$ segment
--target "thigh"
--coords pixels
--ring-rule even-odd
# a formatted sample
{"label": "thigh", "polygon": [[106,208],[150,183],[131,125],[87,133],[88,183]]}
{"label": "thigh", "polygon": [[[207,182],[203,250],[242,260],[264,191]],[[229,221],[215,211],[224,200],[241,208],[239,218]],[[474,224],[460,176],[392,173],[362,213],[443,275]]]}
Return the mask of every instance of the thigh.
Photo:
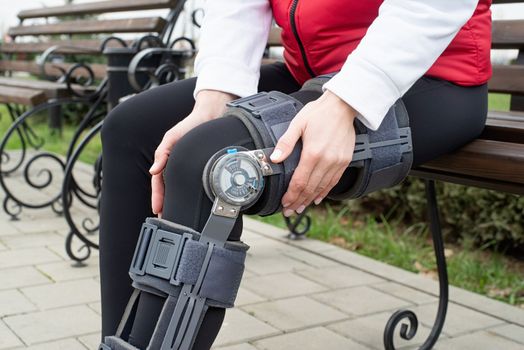
{"label": "thigh", "polygon": [[444,154],[455,150],[479,136],[484,127],[487,115],[487,85],[468,87],[456,85],[446,81],[427,77],[423,77],[406,93],[403,99],[408,112],[413,141],[414,167]]}

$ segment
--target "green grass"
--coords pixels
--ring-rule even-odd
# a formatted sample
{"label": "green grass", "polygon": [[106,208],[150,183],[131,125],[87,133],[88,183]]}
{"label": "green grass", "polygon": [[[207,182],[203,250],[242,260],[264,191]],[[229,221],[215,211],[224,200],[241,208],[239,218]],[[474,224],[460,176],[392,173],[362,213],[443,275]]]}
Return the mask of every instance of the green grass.
{"label": "green grass", "polygon": [[[55,129],[50,129],[47,123],[47,112],[43,114],[29,118],[28,123],[38,136],[46,139],[42,149],[60,155],[65,155],[70,142],[77,126],[70,123],[65,123],[60,134]],[[91,164],[95,162],[101,151],[101,142],[99,137],[97,135],[88,145],[79,157],[81,161]],[[0,133],[3,137],[12,123],[12,121],[4,105],[0,105]],[[21,141],[15,134],[10,139],[7,145],[8,150],[20,149],[21,145]]]}
{"label": "green grass", "polygon": [[493,110],[506,111],[510,109],[510,94],[490,93],[488,97],[488,105],[490,110]]}
{"label": "green grass", "polygon": [[[388,223],[383,217],[379,222],[370,215],[361,218],[352,218],[347,214],[348,208],[341,205],[335,206],[325,204],[310,210],[312,225],[308,237],[328,242],[380,261],[414,272],[436,277],[436,264],[430,235],[424,223],[410,227],[403,227],[401,223],[392,222]],[[452,245],[446,245],[449,278],[450,284],[515,305],[524,306],[524,264],[504,255],[479,248],[465,241],[462,246]],[[259,220],[283,228],[287,227],[280,214],[267,217],[253,217]]]}

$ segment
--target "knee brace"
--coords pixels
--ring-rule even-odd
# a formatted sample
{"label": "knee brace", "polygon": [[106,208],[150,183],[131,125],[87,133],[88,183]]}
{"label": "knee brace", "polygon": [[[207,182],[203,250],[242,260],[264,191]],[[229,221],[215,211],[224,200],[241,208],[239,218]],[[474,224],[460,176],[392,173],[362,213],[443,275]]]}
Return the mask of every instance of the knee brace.
{"label": "knee brace", "polygon": [[[320,97],[322,93],[322,85],[330,79],[330,75],[315,78],[305,83],[299,93],[300,100],[276,91],[261,93],[231,102],[225,115],[238,117],[250,132],[257,150],[250,151],[237,147],[230,147],[220,151],[209,160],[203,173],[203,184],[207,194],[213,200],[218,197],[227,205],[239,205],[243,211],[256,203],[258,215],[269,215],[279,210],[281,199],[289,184],[292,175],[298,164],[302,147],[299,141],[290,156],[281,164],[275,164],[269,161],[269,157],[277,142],[287,129],[291,121],[305,103]],[[388,112],[378,130],[374,131],[367,128],[357,119],[355,120],[356,142],[350,169],[355,175],[353,184],[342,193],[327,196],[337,200],[359,198],[371,192],[396,185],[406,177],[411,167],[413,157],[408,115],[402,100],[398,100]]]}
{"label": "knee brace", "polygon": [[[318,98],[322,92],[321,86],[331,77],[323,76],[307,82],[301,90],[302,101],[278,92],[261,93],[231,102],[226,114],[239,118],[249,130],[257,149],[249,150],[239,147],[229,147],[216,153],[208,162],[203,173],[203,184],[206,192],[214,203],[209,218],[201,232],[160,219],[148,218],[143,226],[129,272],[135,289],[115,336],[106,337],[99,350],[138,350],[123,338],[124,329],[128,328],[131,315],[140,293],[147,292],[165,297],[166,301],[147,349],[174,350],[190,350],[208,306],[226,308],[233,307],[244,269],[244,263],[248,246],[241,242],[227,242],[228,237],[240,212],[256,205],[258,214],[267,215],[279,210],[281,198],[300,159],[301,143],[297,145],[290,156],[282,164],[275,164],[269,161],[269,157],[279,138],[284,134],[293,118],[307,100]],[[397,184],[407,175],[412,163],[411,138],[407,115],[403,102],[399,100],[390,110],[377,132],[369,130],[359,121],[355,121],[356,137],[355,151],[350,166],[356,173],[355,183],[336,199],[357,198],[375,190]]]}

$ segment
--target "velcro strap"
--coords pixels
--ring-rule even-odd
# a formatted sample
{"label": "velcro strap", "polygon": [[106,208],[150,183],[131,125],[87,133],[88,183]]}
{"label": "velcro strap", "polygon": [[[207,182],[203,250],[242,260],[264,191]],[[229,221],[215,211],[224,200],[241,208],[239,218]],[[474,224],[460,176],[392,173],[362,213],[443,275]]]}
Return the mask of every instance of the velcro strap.
{"label": "velcro strap", "polygon": [[[219,303],[223,307],[233,307],[234,301],[236,297],[244,269],[244,264],[246,256],[246,249],[233,250],[221,248],[215,246],[212,251],[209,263],[202,284],[199,294],[200,296],[211,299]],[[176,279],[182,283],[195,284],[199,276],[203,266],[208,247],[208,245],[197,241],[188,241],[185,246],[176,275]]]}

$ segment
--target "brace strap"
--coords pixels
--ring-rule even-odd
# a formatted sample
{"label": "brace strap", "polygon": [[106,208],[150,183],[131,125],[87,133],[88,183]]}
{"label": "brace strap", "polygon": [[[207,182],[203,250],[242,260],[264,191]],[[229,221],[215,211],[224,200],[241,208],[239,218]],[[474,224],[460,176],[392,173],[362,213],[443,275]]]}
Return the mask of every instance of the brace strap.
{"label": "brace strap", "polygon": [[240,242],[228,242],[222,247],[214,245],[209,253],[210,245],[198,240],[200,235],[195,232],[188,232],[186,227],[174,226],[162,228],[155,224],[161,219],[149,218],[147,222],[143,224],[139,240],[130,270],[130,275],[136,288],[149,292],[155,292],[162,295],[179,296],[181,284],[195,285],[203,269],[207,269],[202,278],[199,296],[209,299],[207,303],[211,306],[226,308],[233,307],[244,269],[244,263],[248,246]]}

